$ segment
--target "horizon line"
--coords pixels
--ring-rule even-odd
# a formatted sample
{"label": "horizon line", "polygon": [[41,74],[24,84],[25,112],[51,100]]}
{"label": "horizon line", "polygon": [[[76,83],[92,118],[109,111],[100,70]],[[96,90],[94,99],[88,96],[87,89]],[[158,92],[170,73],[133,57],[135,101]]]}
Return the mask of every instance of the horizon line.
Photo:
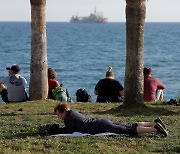
{"label": "horizon line", "polygon": [[[145,21],[145,23],[180,23],[180,21]],[[49,22],[63,23],[69,23],[71,22],[67,21],[46,21],[46,23]],[[126,21],[110,21],[105,24],[112,23],[126,23]],[[1,22],[32,22],[30,21],[15,21],[11,20],[13,21],[7,20],[9,21],[0,21]],[[76,23],[71,23],[72,24],[78,24]]]}

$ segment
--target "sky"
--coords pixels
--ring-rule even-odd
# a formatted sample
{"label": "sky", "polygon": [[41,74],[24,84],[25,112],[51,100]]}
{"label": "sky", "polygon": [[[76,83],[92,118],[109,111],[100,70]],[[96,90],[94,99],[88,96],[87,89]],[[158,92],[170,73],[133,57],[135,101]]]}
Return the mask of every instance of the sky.
{"label": "sky", "polygon": [[[46,20],[48,21],[65,22],[69,22],[70,19],[72,15],[87,16],[94,11],[95,6],[98,12],[103,12],[104,16],[107,17],[109,22],[125,22],[125,8],[126,4],[125,0],[46,0]],[[146,13],[146,22],[180,22],[180,0],[147,0],[146,3],[147,10]],[[0,0],[0,21],[31,21],[31,9],[30,0]]]}

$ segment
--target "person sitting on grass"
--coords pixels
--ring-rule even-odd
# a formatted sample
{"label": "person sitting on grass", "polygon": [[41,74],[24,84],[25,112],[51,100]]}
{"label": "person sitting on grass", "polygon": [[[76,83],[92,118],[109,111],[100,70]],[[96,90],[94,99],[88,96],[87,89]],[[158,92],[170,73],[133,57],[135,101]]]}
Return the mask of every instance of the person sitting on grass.
{"label": "person sitting on grass", "polygon": [[55,88],[60,86],[60,85],[56,78],[56,73],[54,69],[50,68],[48,68],[48,84],[49,88],[48,97],[49,99],[53,99],[53,97],[52,90],[55,89]]}
{"label": "person sitting on grass", "polygon": [[20,70],[19,66],[14,64],[10,67],[5,68],[8,70],[8,76],[1,80],[0,83],[0,94],[2,98],[2,99],[5,103],[16,102],[21,102],[26,101],[28,97],[27,98],[26,88],[27,82],[25,78],[20,75],[19,74]]}
{"label": "person sitting on grass", "polygon": [[63,88],[63,84],[61,84],[57,81],[56,74],[55,70],[51,68],[48,68],[48,85],[49,89],[48,96],[49,99],[53,99],[58,100],[62,102],[72,102],[72,100],[67,89]]}
{"label": "person sitting on grass", "polygon": [[144,70],[144,101],[147,102],[154,102],[160,100],[160,101],[163,100],[163,91],[166,87],[161,81],[157,79],[152,76],[152,72],[151,68],[145,67]]}
{"label": "person sitting on grass", "polygon": [[97,101],[98,102],[122,102],[123,100],[124,92],[123,87],[119,81],[114,79],[114,71],[113,73],[112,68],[113,67],[109,66],[107,71],[106,73],[106,77],[100,80],[99,81],[96,85],[94,91],[94,92],[97,96],[98,94],[96,102]]}
{"label": "person sitting on grass", "polygon": [[60,103],[55,106],[54,111],[60,119],[64,121],[65,126],[64,128],[60,128],[59,131],[60,134],[65,133],[71,133],[75,132],[86,133],[93,135],[99,133],[114,133],[121,134],[136,135],[148,133],[154,133],[161,134],[165,137],[169,136],[168,135],[168,131],[167,133],[166,127],[163,122],[160,118],[158,118],[152,122],[141,122],[128,124],[124,124],[116,122],[114,122],[104,118],[88,118],[83,115],[80,113],[70,109],[70,107],[66,104],[65,104]]}

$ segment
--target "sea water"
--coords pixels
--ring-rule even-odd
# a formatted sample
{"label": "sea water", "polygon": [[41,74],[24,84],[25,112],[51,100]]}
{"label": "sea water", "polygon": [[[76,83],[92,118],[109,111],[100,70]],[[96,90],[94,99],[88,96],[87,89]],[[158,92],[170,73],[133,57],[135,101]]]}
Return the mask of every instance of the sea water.
{"label": "sea water", "polygon": [[[74,101],[76,98],[75,93],[78,88],[85,88],[92,97],[92,101],[96,101],[96,97],[94,93],[94,88],[97,82],[105,76],[108,66],[112,66],[115,74],[115,79],[119,80],[122,85],[124,85],[126,51],[126,27],[125,23],[92,24],[76,24],[56,22],[47,22],[47,44],[48,66],[56,70],[58,81],[63,84],[65,88],[67,88]],[[144,38],[145,36],[144,51],[144,65],[152,68],[153,76],[158,78],[167,86],[164,95],[165,99],[177,98],[180,91],[180,23],[145,23],[145,31]],[[17,63],[21,69],[20,74],[26,78],[28,82],[27,89],[29,89],[30,71],[31,35],[31,22],[0,22],[0,53],[1,57],[0,64],[0,80],[7,75],[6,67]]]}

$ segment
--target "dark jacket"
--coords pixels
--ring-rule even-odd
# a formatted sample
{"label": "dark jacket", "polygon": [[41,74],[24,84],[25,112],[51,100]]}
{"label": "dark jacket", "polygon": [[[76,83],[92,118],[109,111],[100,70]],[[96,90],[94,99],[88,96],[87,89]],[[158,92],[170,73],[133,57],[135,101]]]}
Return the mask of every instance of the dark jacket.
{"label": "dark jacket", "polygon": [[69,111],[68,111],[65,119],[64,120],[65,127],[63,128],[61,128],[61,133],[71,133],[76,132],[85,133],[94,134],[99,133],[98,129],[99,123],[98,124],[99,119],[92,118],[88,118],[81,114],[81,113],[71,110]]}
{"label": "dark jacket", "polygon": [[105,79],[102,79],[96,84],[95,89],[98,93],[98,96],[96,101],[99,102],[120,102],[122,101],[120,97],[120,91],[124,90],[123,89],[123,87],[120,83],[120,82],[114,79],[107,78],[103,78]]}

